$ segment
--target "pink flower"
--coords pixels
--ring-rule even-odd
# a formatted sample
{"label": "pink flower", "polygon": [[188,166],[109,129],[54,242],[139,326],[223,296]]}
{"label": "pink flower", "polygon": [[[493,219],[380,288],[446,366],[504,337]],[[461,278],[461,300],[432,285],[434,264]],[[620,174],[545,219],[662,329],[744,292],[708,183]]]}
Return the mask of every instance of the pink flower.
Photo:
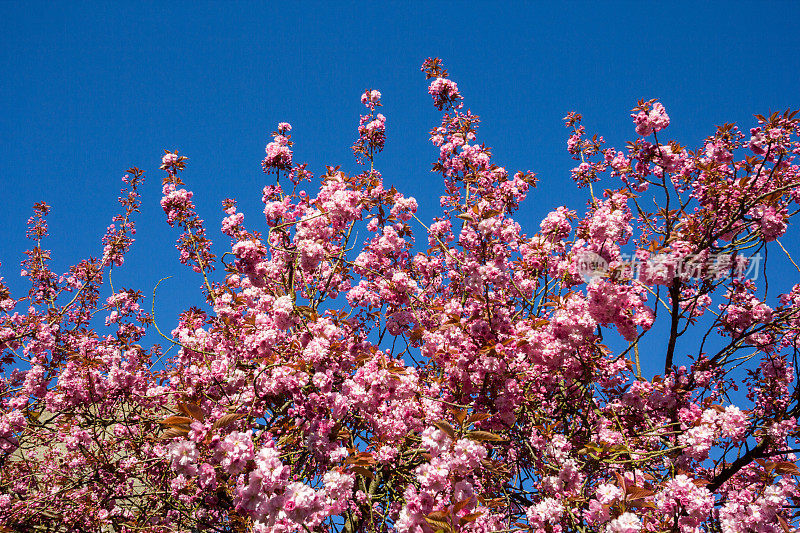
{"label": "pink flower", "polygon": [[549,497],[538,503],[533,505],[527,509],[526,513],[530,526],[536,529],[543,528],[547,525],[554,525],[560,520],[564,512],[564,506],[560,501],[551,497]]}
{"label": "pink flower", "polygon": [[631,115],[634,119],[636,133],[642,136],[646,136],[659,131],[665,128],[669,125],[670,121],[669,117],[666,112],[664,106],[659,102],[655,102],[650,110],[642,109],[636,114]]}
{"label": "pink flower", "polygon": [[187,440],[181,439],[170,444],[169,451],[169,456],[171,460],[173,470],[180,474],[185,474],[191,477],[197,474],[197,467],[196,463],[198,456],[198,451],[195,446],[194,442]]}
{"label": "pink flower", "polygon": [[221,450],[225,453],[220,465],[229,473],[236,474],[244,470],[246,463],[254,458],[252,441],[250,432],[240,432],[234,431],[225,438],[221,445]]}
{"label": "pink flower", "polygon": [[438,77],[431,82],[428,90],[429,94],[433,97],[435,106],[441,110],[445,105],[450,104],[462,98],[455,83],[451,80],[442,77]]}
{"label": "pink flower", "polygon": [[782,236],[787,231],[787,226],[788,214],[786,208],[778,210],[773,206],[766,206],[758,210],[760,228],[765,242],[773,241]]}
{"label": "pink flower", "polygon": [[576,216],[575,212],[570,210],[563,206],[559,206],[555,211],[550,212],[544,220],[540,224],[540,230],[549,242],[556,242],[565,239],[572,230],[570,220]]}
{"label": "pink flower", "polygon": [[381,97],[381,93],[376,90],[368,90],[363,93],[361,97],[361,101],[365,106],[370,108],[374,108],[376,104],[379,104]]}
{"label": "pink flower", "polygon": [[[267,144],[265,149],[267,156],[262,162],[262,167],[265,173],[274,172],[291,169],[293,153],[289,147],[290,143],[288,138],[285,134],[292,128],[288,123],[279,123],[279,133],[273,137],[273,141]],[[282,128],[282,125],[289,127]]]}
{"label": "pink flower", "polygon": [[605,483],[598,486],[595,491],[598,501],[603,504],[611,504],[614,500],[621,499],[623,495],[622,490],[617,486],[609,483]]}
{"label": "pink flower", "polygon": [[198,481],[202,489],[212,490],[216,487],[217,483],[215,471],[212,465],[208,463],[202,463],[199,468],[199,476]]}
{"label": "pink flower", "polygon": [[696,485],[691,478],[683,474],[679,474],[667,483],[664,491],[656,495],[656,505],[658,510],[666,516],[674,516],[680,512],[682,516],[679,520],[681,531],[691,531],[707,519],[714,505],[714,498],[707,488]]}
{"label": "pink flower", "polygon": [[294,305],[291,299],[287,294],[276,299],[273,305],[273,317],[278,328],[282,329],[286,329],[292,326],[294,321],[293,318]]}
{"label": "pink flower", "polygon": [[621,515],[610,522],[606,528],[606,533],[636,533],[642,529],[642,524],[639,518],[634,513],[626,512]]}

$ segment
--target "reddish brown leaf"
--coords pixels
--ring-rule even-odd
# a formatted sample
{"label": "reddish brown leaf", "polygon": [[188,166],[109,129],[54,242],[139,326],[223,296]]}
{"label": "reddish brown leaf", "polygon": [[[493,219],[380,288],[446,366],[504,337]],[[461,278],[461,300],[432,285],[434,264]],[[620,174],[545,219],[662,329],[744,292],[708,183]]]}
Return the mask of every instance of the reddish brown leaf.
{"label": "reddish brown leaf", "polygon": [[197,404],[189,402],[180,402],[178,405],[178,410],[184,414],[202,422],[204,419],[204,414],[201,408]]}
{"label": "reddish brown leaf", "polygon": [[491,508],[496,509],[502,508],[506,506],[506,501],[502,498],[495,498],[489,499],[484,500],[485,505]]}
{"label": "reddish brown leaf", "polygon": [[423,339],[424,329],[420,327],[418,327],[414,329],[409,333],[409,339],[413,342],[418,342]]}
{"label": "reddish brown leaf", "polygon": [[628,507],[633,508],[655,508],[655,502],[651,501],[638,500],[628,501]]}
{"label": "reddish brown leaf", "polygon": [[459,424],[462,424],[466,416],[466,410],[462,409],[461,410],[457,410],[453,408],[450,409],[450,410],[456,420]]}
{"label": "reddish brown leaf", "polygon": [[493,415],[486,413],[474,413],[466,419],[466,424],[471,424],[485,420],[491,417]]}
{"label": "reddish brown leaf", "polygon": [[426,521],[438,531],[448,532],[452,531],[449,524],[443,521],[431,519],[425,516]]}
{"label": "reddish brown leaf", "polygon": [[800,475],[800,471],[797,466],[797,465],[791,462],[784,461],[780,461],[775,463],[774,471],[779,474]]}
{"label": "reddish brown leaf", "polygon": [[474,512],[476,513],[471,513],[464,516],[460,518],[459,522],[459,526],[462,526],[470,522],[474,521],[478,518],[484,513],[481,512]]}
{"label": "reddish brown leaf", "polygon": [[246,415],[243,414],[233,413],[224,415],[214,422],[212,429],[217,429],[225,427],[242,418]]}
{"label": "reddish brown leaf", "polygon": [[474,430],[469,432],[465,435],[469,439],[477,441],[502,441],[506,440],[501,436],[487,431]]}
{"label": "reddish brown leaf", "polygon": [[355,465],[350,467],[350,470],[355,473],[359,474],[370,479],[374,478],[374,474],[369,470],[363,466]]}
{"label": "reddish brown leaf", "polygon": [[160,424],[164,425],[173,426],[191,424],[194,419],[182,416],[171,416],[159,422]]}
{"label": "reddish brown leaf", "polygon": [[312,322],[318,320],[319,316],[316,310],[308,306],[295,306],[295,310],[299,315]]}
{"label": "reddish brown leaf", "polygon": [[471,499],[469,498],[466,499],[458,502],[452,505],[452,514],[456,514],[460,511],[469,503]]}
{"label": "reddish brown leaf", "polygon": [[654,495],[655,493],[653,491],[634,485],[626,485],[626,491],[629,498],[631,500],[643,499]]}
{"label": "reddish brown leaf", "polygon": [[449,516],[449,512],[445,510],[437,510],[439,511],[434,511],[428,514],[427,517],[432,520],[442,521],[446,521]]}
{"label": "reddish brown leaf", "polygon": [[161,436],[162,439],[169,439],[177,437],[181,437],[187,435],[189,431],[189,427],[172,427],[164,432]]}
{"label": "reddish brown leaf", "polygon": [[370,466],[374,464],[375,460],[371,453],[367,452],[361,452],[357,454],[349,456],[344,462],[346,464],[350,464],[366,466]]}
{"label": "reddish brown leaf", "polygon": [[619,473],[618,472],[614,472],[615,475],[617,479],[618,485],[623,491],[624,493],[626,490],[626,481],[624,477]]}
{"label": "reddish brown leaf", "polygon": [[448,435],[451,439],[455,440],[456,434],[454,428],[447,422],[443,420],[438,420],[433,422],[433,425]]}

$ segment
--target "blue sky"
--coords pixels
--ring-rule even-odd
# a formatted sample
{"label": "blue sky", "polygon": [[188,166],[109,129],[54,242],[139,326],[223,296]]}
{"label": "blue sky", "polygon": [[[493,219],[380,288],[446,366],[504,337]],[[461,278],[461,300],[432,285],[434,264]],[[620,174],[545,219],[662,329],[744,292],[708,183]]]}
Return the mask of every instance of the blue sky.
{"label": "blue sky", "polygon": [[493,148],[495,162],[511,170],[534,170],[541,182],[517,218],[530,234],[550,209],[562,204],[582,211],[587,196],[572,185],[562,117],[572,110],[583,113],[586,130],[603,134],[610,145],[620,147],[635,134],[628,114],[639,99],[660,98],[673,121],[667,136],[692,147],[714,131],[714,125],[735,121],[747,129],[752,125],[752,114],[800,107],[800,36],[796,28],[800,7],[796,2],[542,3],[281,3],[42,3],[0,3],[0,104],[0,189],[5,206],[0,212],[0,273],[19,291],[19,265],[26,247],[25,224],[34,202],[45,200],[52,206],[49,247],[61,272],[84,256],[100,254],[99,240],[113,215],[123,170],[134,165],[147,171],[137,241],[123,269],[113,272],[114,285],[142,289],[147,295],[160,277],[175,276],[161,287],[160,322],[170,329],[180,308],[199,303],[199,279],[176,261],[175,232],[167,226],[159,206],[161,173],[157,169],[163,148],[177,149],[191,160],[184,176],[221,255],[229,244],[219,231],[221,199],[235,197],[250,228],[261,228],[261,189],[269,180],[259,169],[269,134],[280,120],[292,123],[296,163],[303,160],[318,174],[327,165],[341,164],[346,171],[357,171],[350,147],[356,137],[361,92],[368,87],[382,91],[387,125],[387,147],[376,163],[387,182],[420,201],[423,221],[435,216],[442,184],[428,169],[438,153],[426,138],[439,119],[418,66],[428,56],[440,56],[473,112],[483,117],[478,139]]}

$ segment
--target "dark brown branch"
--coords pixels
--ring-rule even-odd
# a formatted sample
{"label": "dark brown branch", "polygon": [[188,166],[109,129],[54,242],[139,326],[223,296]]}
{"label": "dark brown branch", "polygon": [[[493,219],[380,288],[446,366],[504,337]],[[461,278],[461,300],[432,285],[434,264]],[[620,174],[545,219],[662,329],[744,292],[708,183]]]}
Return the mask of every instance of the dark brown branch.
{"label": "dark brown branch", "polygon": [[676,277],[672,285],[669,290],[669,294],[672,300],[671,321],[670,333],[664,369],[665,376],[669,373],[673,363],[675,347],[678,335],[678,329],[680,314],[680,309],[679,305],[680,299],[680,279]]}
{"label": "dark brown branch", "polygon": [[747,452],[721,471],[706,487],[712,494],[723,484],[736,474],[736,473],[756,459],[765,456],[765,451],[768,445],[768,439],[765,439],[759,444]]}

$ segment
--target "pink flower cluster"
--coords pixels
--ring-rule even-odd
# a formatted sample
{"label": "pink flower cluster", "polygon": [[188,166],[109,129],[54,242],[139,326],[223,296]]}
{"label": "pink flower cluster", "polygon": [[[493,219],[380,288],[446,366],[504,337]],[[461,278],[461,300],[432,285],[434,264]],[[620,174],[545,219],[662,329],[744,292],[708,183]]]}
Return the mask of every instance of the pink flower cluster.
{"label": "pink flower cluster", "polygon": [[195,207],[192,201],[193,193],[184,189],[177,189],[173,183],[168,183],[163,186],[161,204],[162,208],[167,215],[167,221],[171,226],[185,213],[193,211]]}
{"label": "pink flower cluster", "polygon": [[435,107],[440,110],[446,106],[453,103],[462,98],[458,90],[457,84],[451,80],[441,77],[437,77],[430,85],[428,91],[433,98]]}
{"label": "pink flower cluster", "polygon": [[382,105],[380,101],[381,93],[376,90],[368,90],[361,96],[361,101],[371,112],[366,115],[361,115],[358,128],[359,137],[352,149],[358,161],[361,162],[365,159],[372,161],[375,154],[381,152],[385,146],[386,117],[383,114],[375,112],[376,108]]}
{"label": "pink flower cluster", "polygon": [[368,89],[362,94],[361,99],[361,103],[367,107],[373,109],[380,104],[381,94],[378,90],[370,90]]}
{"label": "pink flower cluster", "polygon": [[703,412],[699,421],[694,421],[695,425],[679,436],[678,441],[685,449],[684,453],[688,456],[697,459],[705,459],[717,439],[729,439],[737,444],[746,434],[749,423],[748,419],[737,406],[732,405],[724,408],[719,407],[707,409]]}
{"label": "pink flower cluster", "polygon": [[[434,174],[441,178],[440,210],[429,220],[431,206],[383,182],[378,155],[386,138],[380,91],[365,90],[355,151],[364,166],[351,173],[331,165],[318,175],[292,161],[289,123],[279,123],[262,166],[274,179],[260,189],[264,217],[249,230],[233,199],[224,199],[221,229],[232,241],[218,262],[182,175],[187,158],[165,151],[161,202],[169,225],[179,227],[178,258],[200,274],[205,301],[180,313],[170,332],[161,313],[163,285],[152,307],[143,303],[145,291],[101,285],[109,270],[120,266],[133,241],[142,170],[128,169],[117,213],[101,242],[102,253],[56,274],[46,242],[48,205],[39,202],[29,223],[30,248],[20,266],[31,287],[20,295],[0,277],[0,530],[29,531],[59,525],[70,531],[245,530],[266,533],[311,531],[429,533],[446,530],[479,533],[528,529],[537,533],[699,531],[778,533],[798,529],[799,490],[796,355],[800,337],[800,285],[775,299],[774,284],[748,278],[735,267],[752,250],[771,250],[769,269],[800,202],[800,122],[792,112],[761,117],[749,137],[727,123],[692,149],[669,139],[635,139],[621,151],[604,147],[603,137],[587,135],[578,113],[567,114],[567,151],[576,162],[573,177],[587,192],[585,214],[557,206],[528,234],[516,212],[538,181],[532,172],[505,170],[478,136],[479,117],[471,113],[438,58],[423,65],[440,119],[430,131]],[[639,136],[660,133],[670,122],[661,103],[641,101],[633,116]],[[707,264],[715,257],[731,257],[731,268],[686,270],[693,260]],[[148,327],[161,339],[148,345]]]}
{"label": "pink flower cluster", "polygon": [[291,169],[293,153],[290,148],[291,144],[290,137],[288,133],[291,129],[291,125],[287,123],[283,122],[279,124],[278,131],[273,134],[273,140],[266,145],[266,156],[262,163],[262,167],[265,173],[273,172],[277,173],[282,170],[287,171]]}
{"label": "pink flower cluster", "polygon": [[662,130],[669,126],[670,120],[663,105],[659,102],[654,102],[650,102],[642,105],[638,112],[631,115],[634,120],[635,128],[636,133],[642,136],[647,136]]}

